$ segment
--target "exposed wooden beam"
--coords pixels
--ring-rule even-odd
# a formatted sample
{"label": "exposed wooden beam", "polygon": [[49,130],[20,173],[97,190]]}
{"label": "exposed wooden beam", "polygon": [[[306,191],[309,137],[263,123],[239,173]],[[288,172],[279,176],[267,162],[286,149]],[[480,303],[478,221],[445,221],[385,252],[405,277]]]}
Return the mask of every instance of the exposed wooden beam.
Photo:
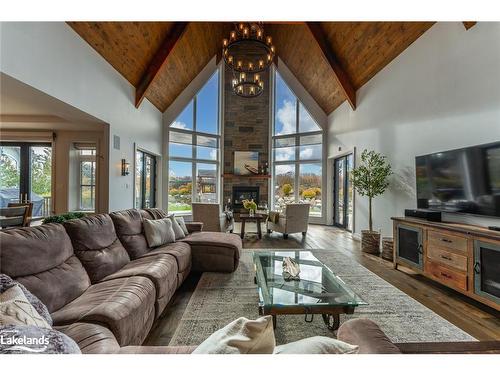
{"label": "exposed wooden beam", "polygon": [[136,88],[135,106],[138,108],[143,100],[148,89],[155,78],[171,52],[178,41],[182,36],[187,28],[188,22],[176,22],[169,33],[165,38],[147,67],[139,83]]}
{"label": "exposed wooden beam", "polygon": [[466,29],[467,30],[468,30],[474,26],[475,26],[477,22],[471,21],[464,21],[463,24]]}
{"label": "exposed wooden beam", "polygon": [[307,22],[307,25],[319,46],[322,52],[332,69],[334,73],[335,78],[340,86],[346,98],[354,111],[356,108],[356,91],[349,77],[345,71],[341,66],[334,52],[328,42],[326,35],[319,22]]}

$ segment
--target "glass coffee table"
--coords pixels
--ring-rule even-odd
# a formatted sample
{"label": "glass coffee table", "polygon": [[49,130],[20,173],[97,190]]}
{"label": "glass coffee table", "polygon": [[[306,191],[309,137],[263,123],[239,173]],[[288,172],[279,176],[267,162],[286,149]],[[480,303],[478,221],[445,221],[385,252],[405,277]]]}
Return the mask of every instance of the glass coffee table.
{"label": "glass coffee table", "polygon": [[[357,306],[368,304],[364,300],[351,290],[347,284],[314,256],[310,251],[286,251],[264,252],[255,251],[254,256],[254,262],[256,274],[254,282],[258,285],[259,297],[259,315],[272,315],[275,329],[276,327],[276,315],[305,314],[305,322],[312,322],[315,314],[321,314],[328,329],[333,330],[338,329],[340,322],[340,314],[352,314]],[[282,262],[285,257],[290,257],[296,260],[300,267],[300,280],[294,281],[285,281],[282,275]]]}

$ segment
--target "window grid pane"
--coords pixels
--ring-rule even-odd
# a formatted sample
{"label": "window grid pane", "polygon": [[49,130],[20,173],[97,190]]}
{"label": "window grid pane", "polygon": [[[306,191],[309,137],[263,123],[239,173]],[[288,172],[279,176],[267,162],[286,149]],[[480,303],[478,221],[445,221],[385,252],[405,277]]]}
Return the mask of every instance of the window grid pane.
{"label": "window grid pane", "polygon": [[289,88],[277,71],[275,71],[275,101],[273,149],[273,157],[274,167],[273,180],[274,209],[281,211],[287,204],[297,202],[310,204],[310,216],[322,217],[322,172],[323,150],[323,131],[310,115],[306,109]]}
{"label": "window grid pane", "polygon": [[[169,160],[168,211],[173,212],[191,212],[191,203],[193,199],[204,202],[218,203],[219,159],[220,130],[219,123],[219,70],[207,82],[190,103],[190,109],[193,121],[191,126],[181,126],[185,131],[169,131]],[[180,127],[181,120],[186,117],[186,110],[172,123],[171,127]]]}

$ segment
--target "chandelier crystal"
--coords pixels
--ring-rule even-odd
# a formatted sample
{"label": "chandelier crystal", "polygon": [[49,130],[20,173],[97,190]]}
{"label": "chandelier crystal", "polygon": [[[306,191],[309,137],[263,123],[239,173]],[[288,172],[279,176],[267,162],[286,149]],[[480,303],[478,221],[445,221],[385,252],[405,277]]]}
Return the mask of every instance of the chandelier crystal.
{"label": "chandelier crystal", "polygon": [[275,52],[275,48],[272,44],[272,38],[264,34],[263,23],[254,23],[240,23],[236,25],[235,30],[231,30],[229,39],[223,39],[223,48],[222,55],[227,66],[230,67],[233,73],[232,88],[234,93],[239,96],[248,98],[258,96],[263,93],[264,85],[260,73],[268,69],[274,60]]}

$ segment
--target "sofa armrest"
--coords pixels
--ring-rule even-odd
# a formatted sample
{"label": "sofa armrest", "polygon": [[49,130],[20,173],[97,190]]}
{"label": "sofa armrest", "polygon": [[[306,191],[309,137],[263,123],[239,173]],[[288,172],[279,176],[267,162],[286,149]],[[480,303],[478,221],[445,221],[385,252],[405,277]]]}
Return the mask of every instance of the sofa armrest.
{"label": "sofa armrest", "polygon": [[401,354],[400,350],[385,334],[375,322],[365,318],[358,318],[349,320],[342,324],[337,332],[337,338],[342,341],[346,342],[350,344],[359,346],[359,354]]}
{"label": "sofa armrest", "polygon": [[203,223],[201,222],[187,222],[185,223],[189,233],[197,232],[201,232],[203,229]]}

